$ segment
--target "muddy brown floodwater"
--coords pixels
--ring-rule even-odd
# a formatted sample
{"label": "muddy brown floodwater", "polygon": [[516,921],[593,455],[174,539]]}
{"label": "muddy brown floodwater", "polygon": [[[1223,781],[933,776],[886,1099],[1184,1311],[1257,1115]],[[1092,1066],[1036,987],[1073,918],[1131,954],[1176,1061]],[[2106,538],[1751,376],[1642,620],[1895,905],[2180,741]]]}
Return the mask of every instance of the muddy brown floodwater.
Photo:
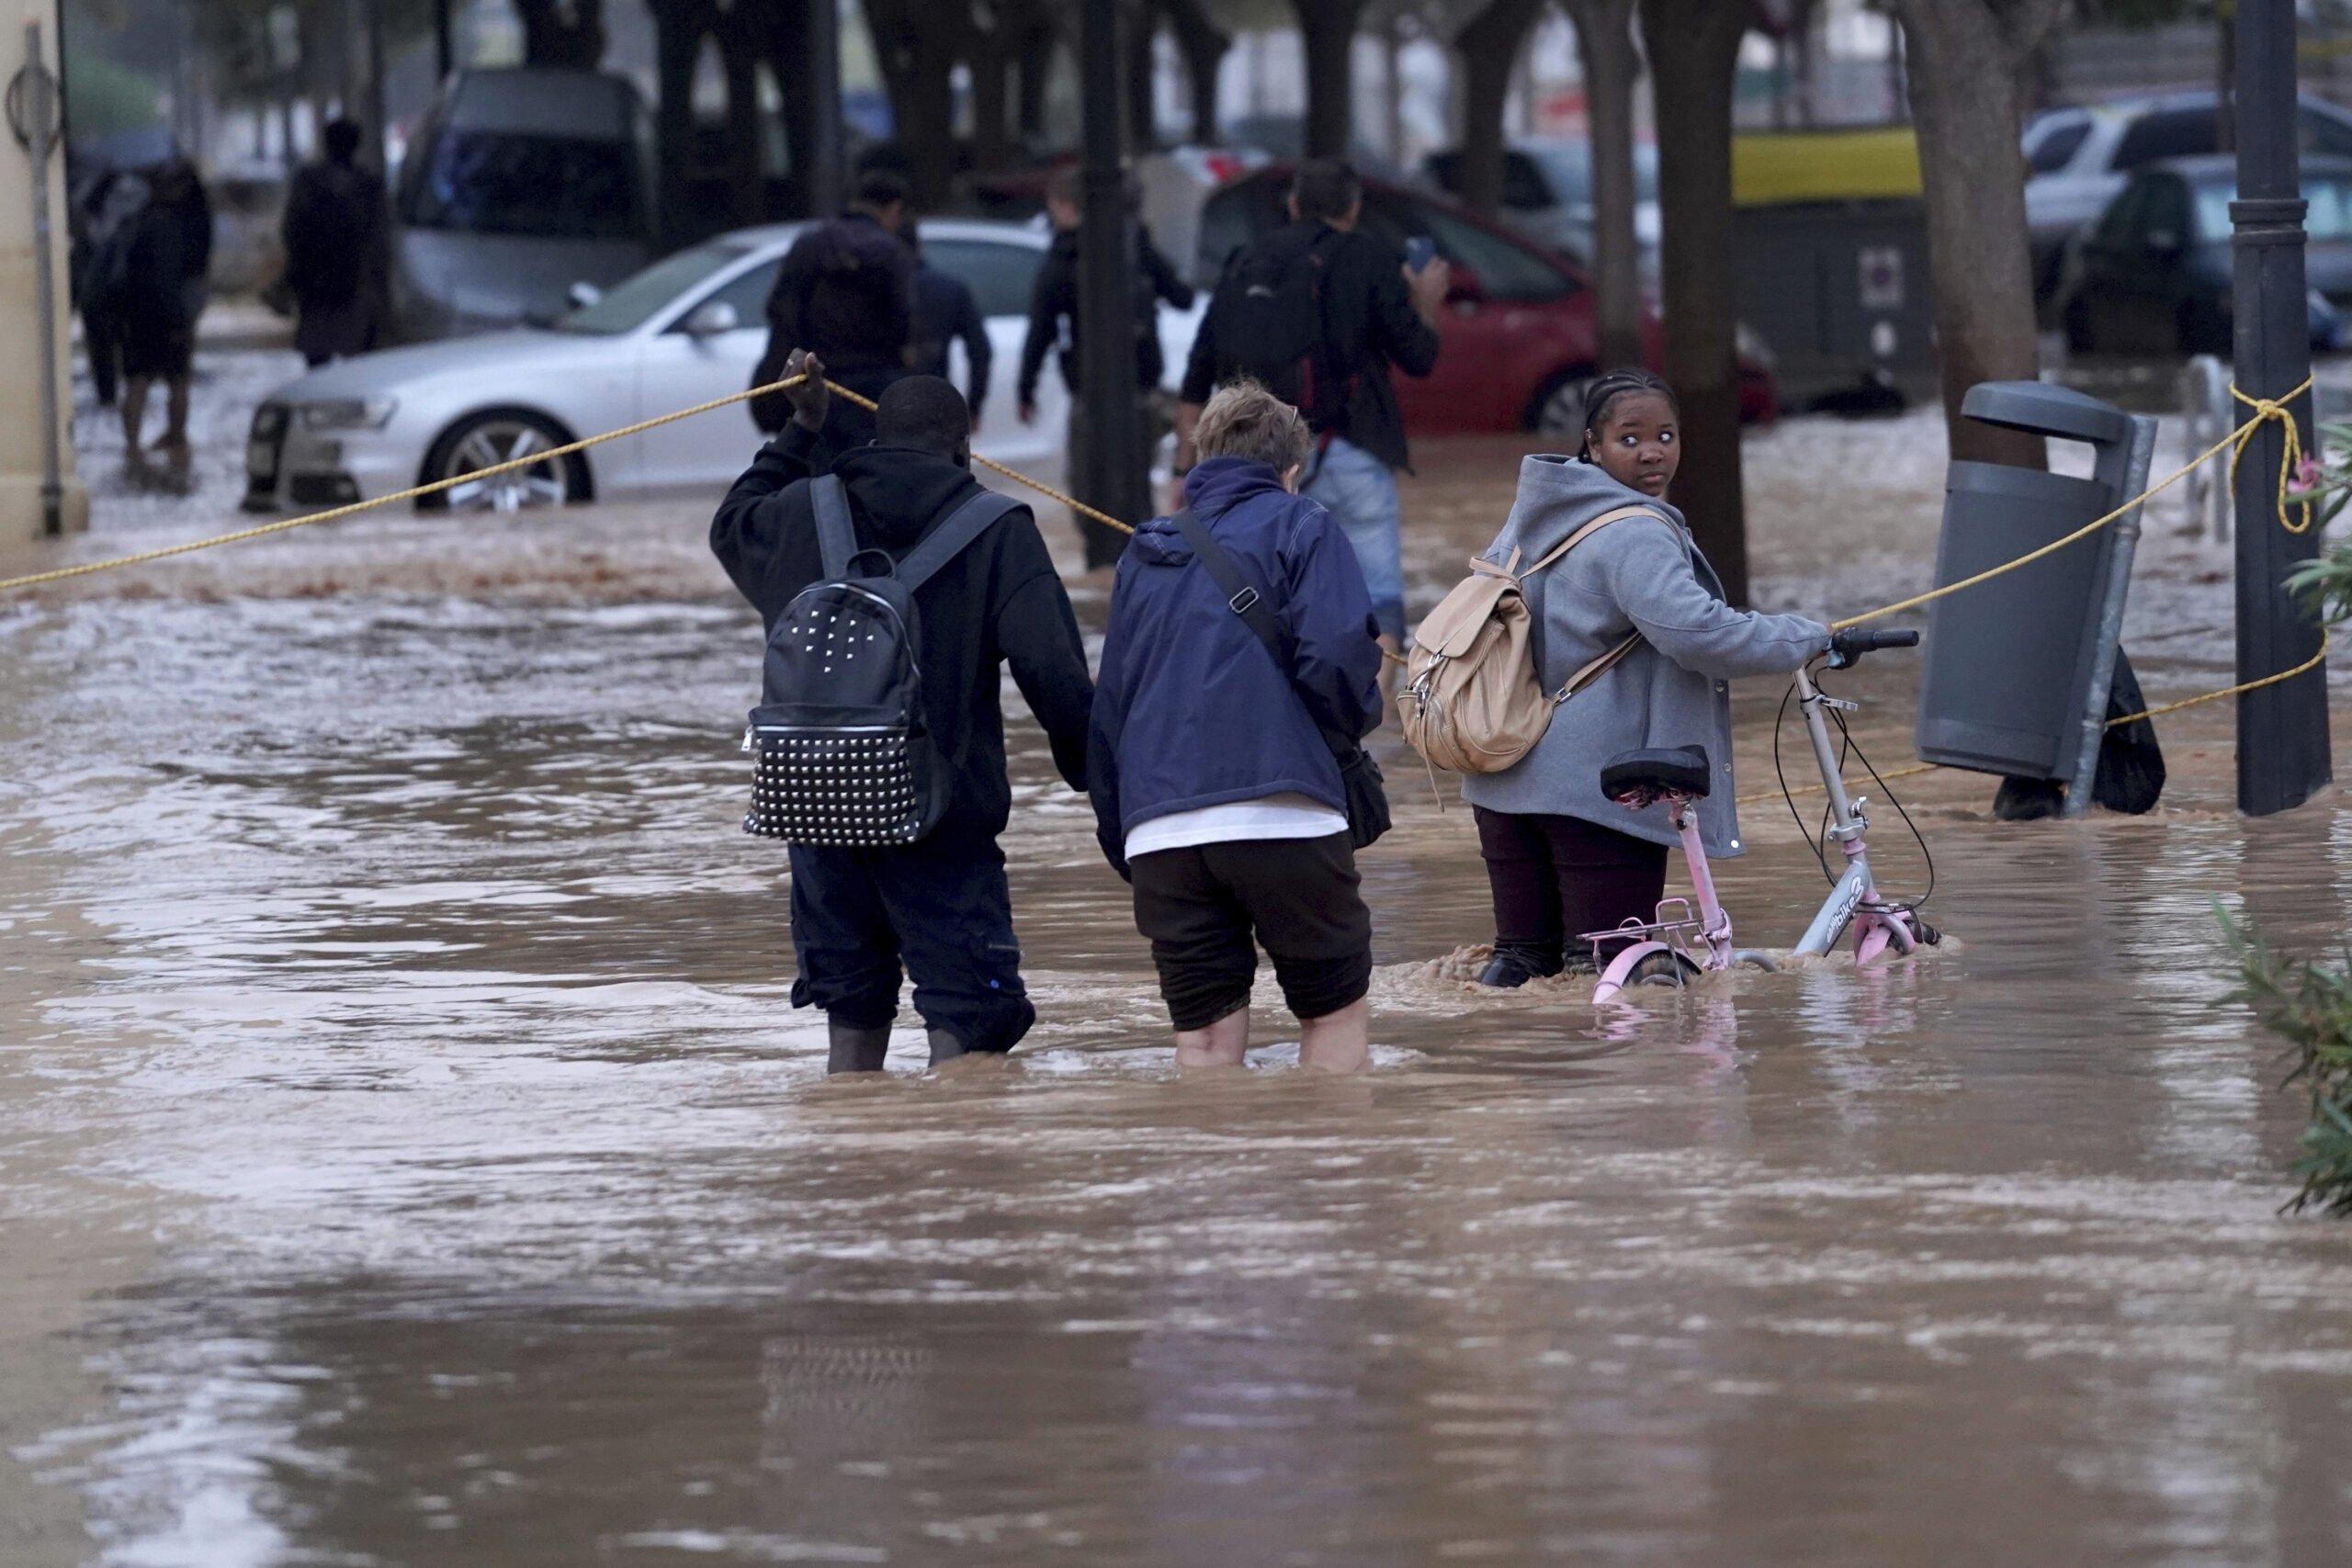
{"label": "muddy brown floodwater", "polygon": [[[2176,787],[2154,817],[2011,827],[1983,819],[1988,781],[1941,773],[1897,784],[1936,855],[1932,915],[1956,940],[1918,962],[1715,979],[1604,1019],[1568,987],[1482,996],[1437,961],[1492,934],[1469,823],[1385,739],[1400,829],[1364,858],[1376,925],[1375,1070],[1342,1082],[1292,1072],[1285,1016],[1268,1007],[1250,1074],[1177,1081],[1144,947],[1033,727],[1015,724],[1012,884],[1040,1025],[1009,1064],[925,1077],[911,1027],[887,1078],[826,1083],[820,1021],[792,1012],[781,856],[735,831],[757,629],[698,555],[695,507],[601,510],[475,529],[398,517],[77,589],[0,611],[0,1563],[161,1568],[755,1563],[1069,1564],[2335,1564],[2352,1559],[2352,1230],[2278,1214],[2301,1117],[2226,977],[2211,907],[2242,909],[2289,949],[2335,950],[2352,880],[2352,819],[2335,797],[2259,824],[2231,814],[2226,707],[2165,719]],[[1763,597],[1849,609],[1925,578],[1939,436],[1916,420],[1895,429],[1792,423],[1751,448]],[[2141,601],[2154,696],[2226,680],[2227,555],[2154,539]],[[1744,940],[1787,947],[1821,890],[1806,840],[1777,803],[1746,808],[1751,855],[1720,868]],[[1510,454],[1476,444],[1433,454],[1413,490],[1419,594],[1493,527]],[[1845,682],[1881,766],[1906,763],[1914,666],[1892,655]],[[1741,787],[1769,787],[1775,682],[1739,692]],[[1884,883],[1917,893],[1926,868],[1892,812],[1872,833]],[[92,553],[164,536],[157,523],[73,546]]]}

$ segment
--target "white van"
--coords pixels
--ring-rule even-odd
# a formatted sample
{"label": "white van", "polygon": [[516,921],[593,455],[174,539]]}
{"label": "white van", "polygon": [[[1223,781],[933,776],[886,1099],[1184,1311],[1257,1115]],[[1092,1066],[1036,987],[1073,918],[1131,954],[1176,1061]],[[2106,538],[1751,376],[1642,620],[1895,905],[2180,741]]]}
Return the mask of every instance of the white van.
{"label": "white van", "polygon": [[405,152],[394,193],[391,301],[397,340],[422,341],[552,321],[572,308],[575,285],[602,288],[637,273],[652,259],[655,223],[650,120],[633,85],[619,76],[579,71],[509,67],[453,73]]}

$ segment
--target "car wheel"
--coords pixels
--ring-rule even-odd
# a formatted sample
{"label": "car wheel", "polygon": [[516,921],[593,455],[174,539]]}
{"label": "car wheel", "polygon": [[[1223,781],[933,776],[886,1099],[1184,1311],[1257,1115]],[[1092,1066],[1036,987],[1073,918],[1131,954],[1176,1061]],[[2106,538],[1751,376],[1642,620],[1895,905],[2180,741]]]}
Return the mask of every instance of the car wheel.
{"label": "car wheel", "polygon": [[1570,369],[1554,381],[1537,400],[1528,424],[1537,434],[1580,438],[1585,432],[1585,410],[1588,394],[1596,376],[1589,367]]}
{"label": "car wheel", "polygon": [[452,426],[435,443],[424,462],[422,482],[461,479],[444,491],[419,499],[420,510],[511,512],[590,499],[589,473],[582,454],[574,453],[468,480],[465,476],[571,444],[574,438],[547,417],[528,411],[510,409],[478,412]]}

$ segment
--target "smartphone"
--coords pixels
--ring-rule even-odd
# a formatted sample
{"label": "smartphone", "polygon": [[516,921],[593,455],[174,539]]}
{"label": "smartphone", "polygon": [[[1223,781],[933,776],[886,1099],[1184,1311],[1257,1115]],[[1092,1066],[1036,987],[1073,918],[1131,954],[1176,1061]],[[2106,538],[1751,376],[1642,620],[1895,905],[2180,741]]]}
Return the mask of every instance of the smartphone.
{"label": "smartphone", "polygon": [[1405,259],[1408,269],[1417,274],[1422,271],[1436,257],[1437,250],[1435,240],[1426,234],[1408,237],[1405,245]]}

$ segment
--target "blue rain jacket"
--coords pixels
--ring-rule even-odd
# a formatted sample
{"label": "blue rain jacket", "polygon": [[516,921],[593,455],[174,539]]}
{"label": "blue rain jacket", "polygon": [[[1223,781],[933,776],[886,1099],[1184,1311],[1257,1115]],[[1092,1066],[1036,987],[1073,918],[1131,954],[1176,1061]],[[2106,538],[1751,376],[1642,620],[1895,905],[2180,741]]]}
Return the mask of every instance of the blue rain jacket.
{"label": "blue rain jacket", "polygon": [[1119,562],[1092,713],[1089,751],[1090,788],[1104,852],[1124,875],[1125,836],[1142,822],[1174,813],[1295,791],[1344,811],[1340,773],[1317,725],[1352,739],[1366,734],[1381,721],[1377,629],[1361,570],[1345,536],[1318,503],[1285,491],[1271,465],[1236,457],[1203,461],[1186,479],[1185,501],[1249,581],[1264,593],[1293,646],[1287,671],[1281,668],[1221,592],[1170,520],[1156,519],[1138,531]]}

